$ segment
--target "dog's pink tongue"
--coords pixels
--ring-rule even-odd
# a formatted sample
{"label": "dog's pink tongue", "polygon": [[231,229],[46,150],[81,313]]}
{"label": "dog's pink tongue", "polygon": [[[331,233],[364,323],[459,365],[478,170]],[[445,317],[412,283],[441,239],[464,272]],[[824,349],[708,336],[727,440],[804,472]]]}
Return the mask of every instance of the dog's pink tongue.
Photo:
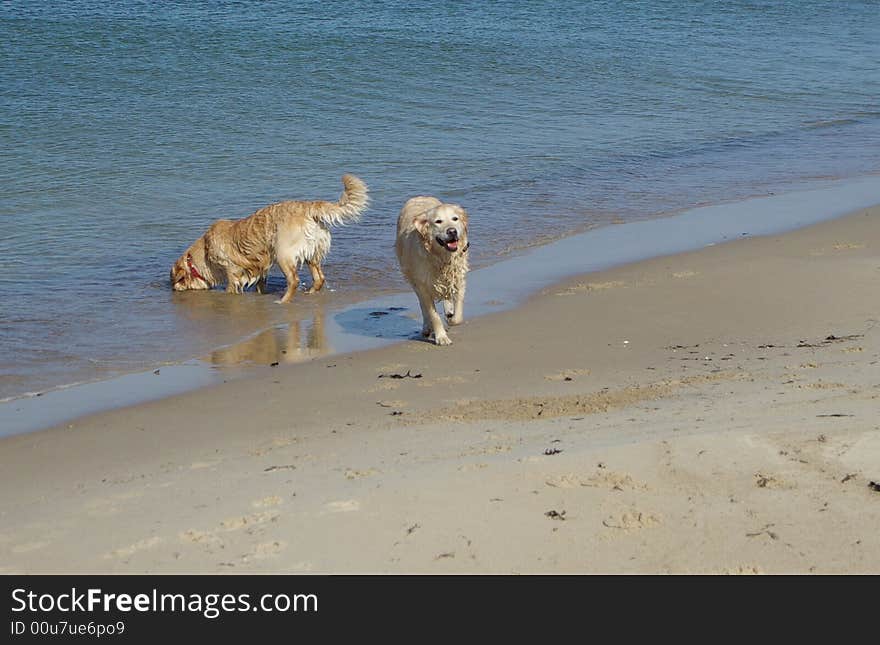
{"label": "dog's pink tongue", "polygon": [[458,245],[458,241],[449,241],[451,242],[447,242],[447,248],[451,249],[452,251],[457,250]]}

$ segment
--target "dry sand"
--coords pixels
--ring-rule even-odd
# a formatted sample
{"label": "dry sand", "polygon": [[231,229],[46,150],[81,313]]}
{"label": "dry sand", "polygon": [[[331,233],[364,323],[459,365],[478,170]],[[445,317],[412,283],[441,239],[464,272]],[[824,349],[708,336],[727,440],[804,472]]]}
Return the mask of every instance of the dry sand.
{"label": "dry sand", "polygon": [[442,349],[416,340],[378,350],[267,370],[264,375],[85,418],[58,428],[2,440],[0,452],[0,568],[4,572],[695,572],[707,573],[880,572],[880,494],[869,486],[880,474],[880,211],[873,208],[786,235],[748,239],[580,277],[546,290],[515,311],[473,320],[451,332],[455,345]]}

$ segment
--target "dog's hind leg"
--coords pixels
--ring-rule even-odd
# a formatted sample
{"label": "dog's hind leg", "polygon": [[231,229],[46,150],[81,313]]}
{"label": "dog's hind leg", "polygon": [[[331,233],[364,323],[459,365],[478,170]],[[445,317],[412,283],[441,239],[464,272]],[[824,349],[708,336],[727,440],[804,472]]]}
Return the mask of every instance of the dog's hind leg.
{"label": "dog's hind leg", "polygon": [[288,258],[284,258],[278,257],[278,263],[285,276],[287,283],[287,288],[282,298],[275,303],[284,304],[290,302],[295,294],[299,284],[299,277],[297,271],[297,265],[295,260]]}
{"label": "dog's hind leg", "polygon": [[320,291],[326,281],[319,260],[307,260],[313,281],[312,286],[305,293],[314,293]]}

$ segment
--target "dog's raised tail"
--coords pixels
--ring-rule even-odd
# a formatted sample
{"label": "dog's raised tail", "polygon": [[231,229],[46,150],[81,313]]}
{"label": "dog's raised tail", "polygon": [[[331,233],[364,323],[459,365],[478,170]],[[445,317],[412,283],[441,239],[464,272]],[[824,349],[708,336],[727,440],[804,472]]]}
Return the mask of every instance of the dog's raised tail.
{"label": "dog's raised tail", "polygon": [[337,203],[328,203],[316,212],[315,216],[329,226],[339,226],[358,221],[361,213],[365,210],[369,202],[367,186],[361,179],[351,174],[347,174],[342,177],[344,190]]}

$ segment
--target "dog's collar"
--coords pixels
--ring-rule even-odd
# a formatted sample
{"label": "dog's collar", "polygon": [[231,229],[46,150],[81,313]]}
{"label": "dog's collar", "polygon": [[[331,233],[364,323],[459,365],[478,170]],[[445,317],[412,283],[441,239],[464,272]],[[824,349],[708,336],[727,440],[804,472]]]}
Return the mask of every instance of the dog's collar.
{"label": "dog's collar", "polygon": [[208,284],[207,278],[204,278],[194,265],[193,263],[191,254],[187,254],[186,261],[191,277],[201,279],[207,284]]}

